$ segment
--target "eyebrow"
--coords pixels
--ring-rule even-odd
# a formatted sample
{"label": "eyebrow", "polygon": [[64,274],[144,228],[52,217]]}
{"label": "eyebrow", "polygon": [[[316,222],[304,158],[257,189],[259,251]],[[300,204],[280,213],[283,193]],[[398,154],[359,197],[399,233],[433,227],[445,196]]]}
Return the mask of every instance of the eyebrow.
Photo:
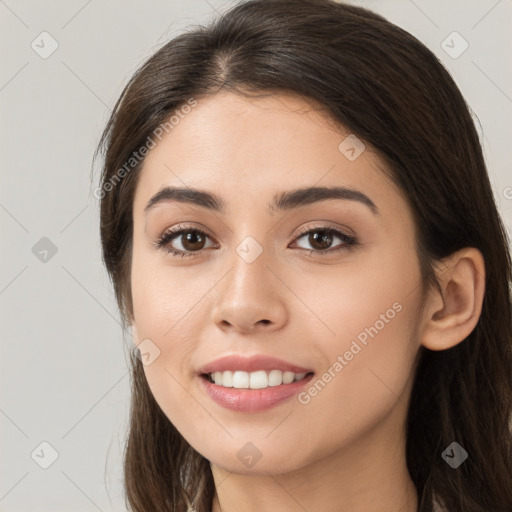
{"label": "eyebrow", "polygon": [[[379,210],[372,200],[366,195],[358,190],[338,186],[334,187],[307,187],[274,194],[273,202],[268,204],[269,211],[276,210],[289,210],[327,200],[347,200],[360,202],[368,207],[373,214],[380,215]],[[150,198],[144,210],[146,214],[158,204],[173,201],[190,204],[224,214],[226,210],[226,204],[223,199],[212,193],[203,190],[187,187],[188,188],[171,187],[167,186],[163,188]]]}

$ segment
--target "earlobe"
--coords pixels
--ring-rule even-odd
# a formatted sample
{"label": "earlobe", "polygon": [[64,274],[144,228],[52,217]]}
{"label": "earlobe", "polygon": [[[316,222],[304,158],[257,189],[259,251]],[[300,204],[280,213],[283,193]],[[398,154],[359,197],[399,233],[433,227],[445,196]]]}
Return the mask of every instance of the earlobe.
{"label": "earlobe", "polygon": [[475,329],[481,313],[485,289],[485,264],[482,254],[478,249],[470,247],[460,250],[444,259],[437,275],[441,290],[433,289],[429,295],[423,323],[423,329],[421,333],[421,344],[431,350],[443,350],[451,348],[464,340]]}

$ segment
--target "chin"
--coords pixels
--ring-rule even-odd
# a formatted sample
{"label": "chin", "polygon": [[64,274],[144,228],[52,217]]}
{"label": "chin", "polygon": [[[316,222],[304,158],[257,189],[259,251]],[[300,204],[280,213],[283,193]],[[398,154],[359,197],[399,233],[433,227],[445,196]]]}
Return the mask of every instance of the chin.
{"label": "chin", "polygon": [[299,470],[307,464],[294,460],[290,460],[289,451],[283,449],[282,453],[273,452],[271,456],[266,456],[262,452],[260,458],[253,463],[249,462],[245,464],[240,460],[236,453],[233,458],[233,453],[230,448],[228,453],[221,453],[212,455],[209,457],[205,456],[210,462],[212,466],[216,466],[227,472],[241,475],[264,476],[269,474],[274,475],[293,472]]}

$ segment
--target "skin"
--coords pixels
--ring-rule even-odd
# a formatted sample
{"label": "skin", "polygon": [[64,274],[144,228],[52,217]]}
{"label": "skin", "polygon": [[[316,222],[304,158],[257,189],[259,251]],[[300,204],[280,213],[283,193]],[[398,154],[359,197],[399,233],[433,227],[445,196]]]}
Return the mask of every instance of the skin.
{"label": "skin", "polygon": [[[337,149],[348,133],[336,128],[314,104],[292,94],[276,94],[269,98],[247,99],[230,92],[204,98],[148,154],[138,181],[133,207],[134,229],[132,269],[133,333],[135,345],[149,338],[161,352],[144,370],[153,395],[165,414],[194,449],[210,461],[216,487],[213,512],[247,511],[408,512],[417,511],[417,494],[405,465],[405,419],[419,347],[444,350],[462,341],[476,326],[483,301],[485,268],[482,256],[475,248],[463,249],[440,264],[438,275],[442,291],[432,290],[423,298],[418,261],[413,242],[415,230],[412,213],[402,192],[382,173],[383,163],[370,146],[353,162]],[[226,354],[268,354],[314,370],[316,379],[328,371],[362,331],[374,325],[396,302],[402,307],[306,406],[293,397],[271,409],[256,414],[229,411],[211,400],[200,388],[196,371],[206,363]],[[361,202],[349,200],[327,200],[288,211],[268,211],[267,205],[276,193],[305,186],[344,186],[364,192],[380,210],[377,216]],[[145,215],[144,208],[151,197],[165,185],[195,187],[219,195],[227,205],[226,214],[179,202],[160,203]],[[191,258],[175,257],[151,244],[163,233],[179,223],[206,231],[209,237]],[[320,228],[325,224],[355,235],[360,245],[324,255],[309,255],[306,249],[319,249],[298,230]],[[249,264],[235,250],[248,235],[255,239],[264,252]],[[249,441],[256,446],[262,456],[250,469],[236,455]],[[171,243],[175,249],[194,251],[180,234]],[[344,245],[335,236],[324,252]],[[423,299],[427,305],[418,317]]]}

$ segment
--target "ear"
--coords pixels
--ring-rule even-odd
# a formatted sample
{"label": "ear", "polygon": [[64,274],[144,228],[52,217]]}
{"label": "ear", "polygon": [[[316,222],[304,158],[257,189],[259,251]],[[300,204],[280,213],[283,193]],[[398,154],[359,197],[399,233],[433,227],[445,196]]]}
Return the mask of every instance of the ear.
{"label": "ear", "polygon": [[474,329],[479,319],[481,313],[485,289],[485,265],[483,256],[478,249],[470,247],[460,250],[444,259],[437,272],[438,281],[440,285],[440,290],[435,288],[430,291],[423,319],[423,326],[420,336],[421,345],[431,350],[443,350],[451,348],[464,340]]}

